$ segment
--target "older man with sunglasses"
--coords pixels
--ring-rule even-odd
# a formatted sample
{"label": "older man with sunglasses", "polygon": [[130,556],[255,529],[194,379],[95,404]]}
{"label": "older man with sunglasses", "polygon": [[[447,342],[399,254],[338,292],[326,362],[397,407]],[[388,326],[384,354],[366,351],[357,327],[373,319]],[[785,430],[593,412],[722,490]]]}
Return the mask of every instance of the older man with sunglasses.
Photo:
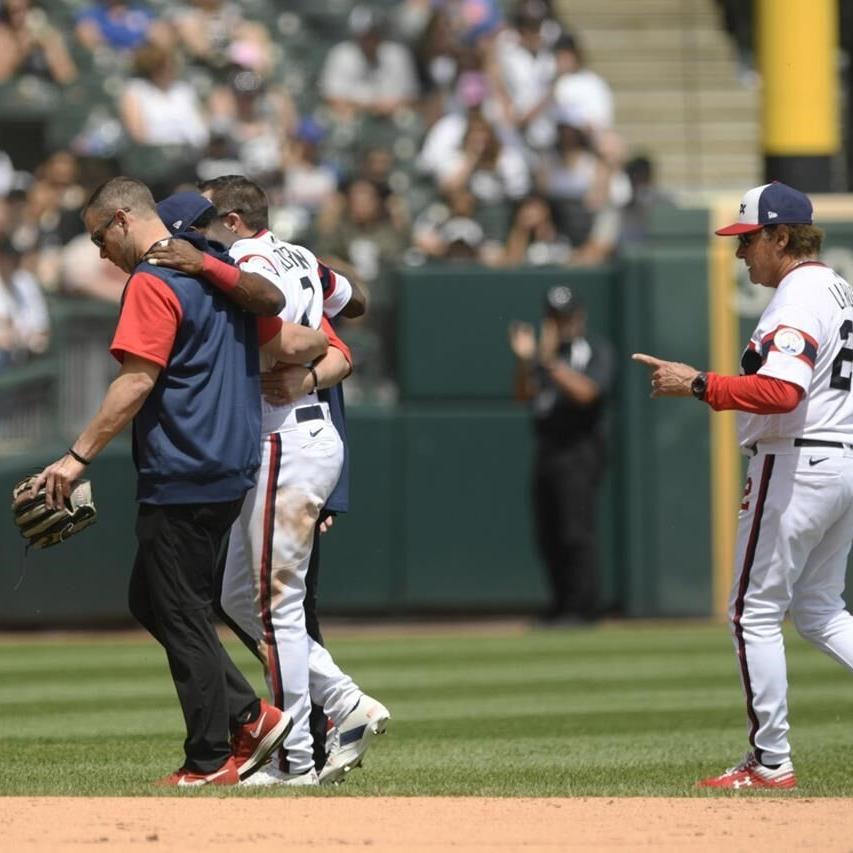
{"label": "older man with sunglasses", "polygon": [[729,615],[747,706],[749,750],[742,762],[720,774],[698,782],[701,787],[732,789],[791,789],[797,786],[788,737],[787,680],[782,623],[788,611],[801,635],[853,672],[853,618],[843,603],[847,559],[853,537],[853,397],[850,390],[853,365],[853,290],[843,278],[818,260],[823,234],[813,226],[812,202],[802,193],[779,182],[750,189],[741,202],[738,222],[716,231],[717,235],[738,237],[736,256],[745,262],[752,282],[775,290],[742,356],[740,376],[724,376],[641,354],[633,356],[651,369],[652,397],[692,395],[718,410],[737,410],[739,442],[749,461],[739,520],[735,570]]}

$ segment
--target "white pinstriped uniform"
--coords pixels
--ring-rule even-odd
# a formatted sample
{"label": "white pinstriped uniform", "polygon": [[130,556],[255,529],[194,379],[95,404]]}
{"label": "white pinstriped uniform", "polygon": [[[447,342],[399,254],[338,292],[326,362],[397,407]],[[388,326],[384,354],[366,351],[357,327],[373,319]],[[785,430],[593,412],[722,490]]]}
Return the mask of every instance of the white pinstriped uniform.
{"label": "white pinstriped uniform", "polygon": [[[233,526],[223,581],[221,604],[227,615],[254,641],[265,665],[268,684],[275,704],[293,716],[294,724],[279,757],[280,770],[300,774],[314,767],[309,720],[311,701],[308,688],[333,720],[342,719],[360,698],[360,690],[338,668],[327,651],[307,636],[304,610],[305,584],[317,518],[338,480],[343,459],[343,444],[330,418],[327,405],[311,394],[282,407],[263,402],[261,464],[256,487],[247,494],[239,520]],[[319,329],[323,313],[334,317],[350,300],[353,291],[347,279],[323,266],[308,249],[281,241],[267,230],[254,237],[236,241],[229,251],[240,267],[258,273],[273,281],[287,297],[281,318]],[[302,415],[321,412],[321,418],[297,420]]]}
{"label": "white pinstriped uniform", "polygon": [[816,262],[806,262],[792,269],[781,282],[760,319],[742,359],[742,370],[793,382],[806,393],[794,411],[771,416],[737,412],[739,442],[750,459],[739,523],[734,582],[729,611],[747,704],[748,735],[760,761],[773,766],[789,759],[786,665],[781,625],[788,610],[800,634],[853,671],[853,617],[845,610],[843,597],[847,557],[853,540],[853,397],[850,378],[853,365],[853,289],[831,269]]}

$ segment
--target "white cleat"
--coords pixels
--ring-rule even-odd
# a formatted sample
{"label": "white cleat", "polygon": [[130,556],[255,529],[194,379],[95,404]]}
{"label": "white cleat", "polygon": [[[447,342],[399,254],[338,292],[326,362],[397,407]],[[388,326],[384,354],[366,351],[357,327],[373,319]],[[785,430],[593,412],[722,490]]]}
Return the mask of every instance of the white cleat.
{"label": "white cleat", "polygon": [[389,710],[379,702],[364,693],[353,710],[349,713],[340,726],[331,730],[327,736],[328,746],[327,760],[319,775],[320,784],[338,784],[345,781],[346,775],[353,769],[359,766],[374,737],[385,733],[391,715]]}
{"label": "white cleat", "polygon": [[252,775],[239,783],[239,787],[262,786],[287,786],[292,787],[317,786],[319,782],[317,771],[313,768],[306,772],[299,774],[288,774],[276,767],[273,762],[269,762],[258,770]]}

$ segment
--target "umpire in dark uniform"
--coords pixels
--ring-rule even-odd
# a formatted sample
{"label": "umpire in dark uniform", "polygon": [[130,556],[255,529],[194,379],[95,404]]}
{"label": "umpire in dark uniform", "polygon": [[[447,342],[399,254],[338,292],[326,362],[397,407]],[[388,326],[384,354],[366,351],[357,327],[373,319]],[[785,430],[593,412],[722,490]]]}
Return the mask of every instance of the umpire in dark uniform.
{"label": "umpire in dark uniform", "polygon": [[605,464],[604,408],[612,386],[614,360],[612,348],[606,341],[586,335],[586,310],[569,287],[560,286],[549,289],[538,343],[532,325],[514,322],[509,329],[510,344],[517,360],[515,387],[517,399],[531,401],[537,444],[533,471],[532,494],[536,535],[541,556],[546,566],[552,599],[544,620],[551,624],[577,624],[594,621],[597,614],[597,572],[596,517],[597,495]]}

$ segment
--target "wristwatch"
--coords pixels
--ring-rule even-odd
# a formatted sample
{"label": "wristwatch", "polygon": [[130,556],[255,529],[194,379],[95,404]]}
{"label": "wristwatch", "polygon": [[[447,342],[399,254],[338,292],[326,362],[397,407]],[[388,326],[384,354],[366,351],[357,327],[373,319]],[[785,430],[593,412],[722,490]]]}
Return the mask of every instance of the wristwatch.
{"label": "wristwatch", "polygon": [[708,375],[704,372],[699,372],[694,378],[691,383],[691,393],[698,399],[704,401],[708,382]]}

